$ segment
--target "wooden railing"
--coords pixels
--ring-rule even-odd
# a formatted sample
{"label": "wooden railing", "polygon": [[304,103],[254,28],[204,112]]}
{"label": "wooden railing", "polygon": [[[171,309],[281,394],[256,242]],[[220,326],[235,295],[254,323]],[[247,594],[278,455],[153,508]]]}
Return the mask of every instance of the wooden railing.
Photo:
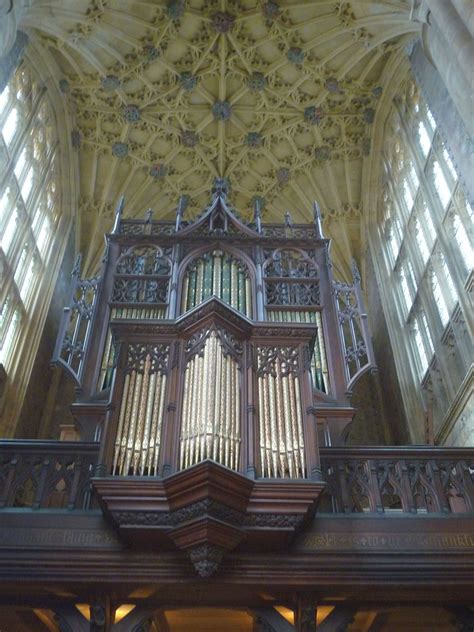
{"label": "wooden railing", "polygon": [[98,458],[99,444],[95,443],[48,441],[6,441],[0,441],[0,508],[6,507],[40,509],[88,509],[90,501],[90,480],[93,475]]}
{"label": "wooden railing", "polygon": [[474,449],[418,447],[391,447],[327,448],[321,449],[322,477],[327,483],[324,503],[319,510],[337,513],[394,513],[399,512],[421,514],[436,512],[441,513],[462,513],[474,511]]}
{"label": "wooden railing", "polygon": [[[435,512],[444,514],[474,512],[474,448],[391,447],[325,448],[320,449],[323,479],[328,484],[319,507],[319,512],[342,513],[376,513],[389,515],[399,513],[425,514]],[[63,509],[89,509],[91,500],[90,479],[94,476],[99,450],[99,443],[44,441],[24,441],[0,440],[0,508]]]}

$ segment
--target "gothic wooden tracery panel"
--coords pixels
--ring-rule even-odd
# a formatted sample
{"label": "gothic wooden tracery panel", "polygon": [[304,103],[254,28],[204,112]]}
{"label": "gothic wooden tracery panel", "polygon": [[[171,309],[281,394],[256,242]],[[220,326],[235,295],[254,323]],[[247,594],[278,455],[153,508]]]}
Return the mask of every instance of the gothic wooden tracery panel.
{"label": "gothic wooden tracery panel", "polygon": [[168,301],[169,281],[171,270],[170,251],[165,251],[155,245],[128,248],[117,261],[111,300],[115,308],[113,318],[163,318]]}
{"label": "gothic wooden tracery panel", "polygon": [[271,252],[265,251],[266,260],[264,264],[266,299],[266,307],[281,306],[294,307],[315,306],[320,304],[319,280],[318,267],[313,258],[303,251],[294,249],[280,248]]}
{"label": "gothic wooden tracery panel", "polygon": [[242,260],[223,250],[216,248],[197,257],[190,262],[185,270],[182,290],[181,309],[183,313],[214,295],[247,316],[252,316],[252,286],[248,268]]}

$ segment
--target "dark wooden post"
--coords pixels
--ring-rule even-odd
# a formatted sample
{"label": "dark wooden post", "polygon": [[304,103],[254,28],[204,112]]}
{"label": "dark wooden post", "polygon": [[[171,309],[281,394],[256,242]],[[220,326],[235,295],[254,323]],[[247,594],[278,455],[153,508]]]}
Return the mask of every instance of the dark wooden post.
{"label": "dark wooden post", "polygon": [[259,461],[259,435],[256,425],[256,408],[254,400],[254,393],[255,389],[254,380],[254,369],[252,359],[252,349],[251,345],[247,343],[245,351],[244,366],[242,367],[243,375],[246,380],[246,404],[244,408],[245,416],[245,433],[243,438],[245,442],[244,447],[244,473],[254,480],[260,470],[258,465]]}
{"label": "dark wooden post", "polygon": [[169,383],[167,387],[168,396],[166,404],[166,414],[163,421],[162,436],[162,446],[160,458],[159,469],[161,476],[165,477],[179,469],[179,449],[180,421],[182,408],[178,401],[183,389],[184,369],[184,345],[181,340],[177,340],[170,344],[169,371],[168,375]]}

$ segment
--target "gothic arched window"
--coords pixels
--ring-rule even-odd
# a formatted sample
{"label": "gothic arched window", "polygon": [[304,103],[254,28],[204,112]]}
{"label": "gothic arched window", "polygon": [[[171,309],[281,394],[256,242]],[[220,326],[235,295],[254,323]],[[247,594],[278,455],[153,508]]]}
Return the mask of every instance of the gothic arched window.
{"label": "gothic arched window", "polygon": [[64,239],[71,221],[62,207],[61,192],[58,128],[54,109],[45,87],[27,63],[23,61],[0,95],[0,237],[0,362],[6,370],[10,389],[15,390],[13,403],[4,415],[8,422],[2,430],[8,437],[26,385],[19,382],[20,369],[23,376],[28,375],[29,356],[34,355],[31,347],[32,337],[36,339],[41,331],[55,276],[53,268],[64,248]]}
{"label": "gothic arched window", "polygon": [[412,420],[413,439],[420,440],[420,424],[415,421],[431,410],[435,411],[433,423],[436,436],[447,438],[446,428],[455,424],[450,412],[460,396],[462,383],[468,378],[472,344],[472,321],[468,295],[473,283],[472,210],[466,198],[457,173],[433,116],[414,83],[409,81],[402,96],[395,99],[387,122],[383,156],[384,171],[378,230],[381,258],[381,276],[386,296],[387,314],[392,326],[393,341],[405,400],[407,417]]}

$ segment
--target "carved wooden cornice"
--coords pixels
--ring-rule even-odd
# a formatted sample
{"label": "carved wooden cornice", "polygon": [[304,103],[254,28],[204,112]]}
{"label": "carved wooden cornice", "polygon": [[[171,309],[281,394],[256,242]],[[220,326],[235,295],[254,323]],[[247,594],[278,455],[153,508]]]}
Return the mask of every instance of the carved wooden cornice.
{"label": "carved wooden cornice", "polygon": [[224,555],[238,546],[240,551],[264,547],[266,551],[287,547],[295,535],[313,516],[325,483],[298,479],[255,481],[211,461],[204,462],[163,479],[126,478],[116,477],[93,479],[92,484],[105,516],[118,531],[119,537],[134,547],[156,552],[174,545],[188,554],[198,573],[203,577],[208,577],[216,571]]}
{"label": "carved wooden cornice", "polygon": [[213,296],[181,316],[175,321],[142,321],[121,319],[117,320],[111,320],[111,327],[114,334],[120,339],[134,340],[136,338],[142,341],[150,337],[156,342],[157,336],[168,337],[174,337],[191,333],[209,324],[214,322],[237,334],[244,335],[256,340],[270,338],[275,341],[284,341],[288,339],[311,340],[315,334],[315,325],[303,323],[286,323],[264,322],[254,323],[218,298]]}

